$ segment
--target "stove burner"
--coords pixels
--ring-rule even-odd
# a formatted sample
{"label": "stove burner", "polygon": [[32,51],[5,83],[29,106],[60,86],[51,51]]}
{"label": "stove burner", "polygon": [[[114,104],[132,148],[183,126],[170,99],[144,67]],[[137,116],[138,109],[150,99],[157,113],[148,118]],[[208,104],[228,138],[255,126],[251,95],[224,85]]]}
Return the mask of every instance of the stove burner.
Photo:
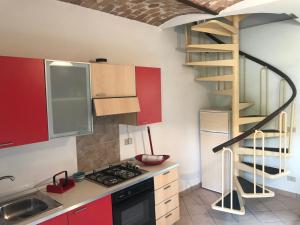
{"label": "stove burner", "polygon": [[93,172],[92,173],[87,175],[86,177],[87,179],[97,183],[102,184],[106,186],[112,186],[120,183],[125,181],[126,180],[133,178],[142,174],[147,171],[142,170],[137,166],[136,166],[131,163],[124,163],[126,164],[114,165],[116,166],[108,165],[110,166],[106,169],[99,171],[93,170]]}

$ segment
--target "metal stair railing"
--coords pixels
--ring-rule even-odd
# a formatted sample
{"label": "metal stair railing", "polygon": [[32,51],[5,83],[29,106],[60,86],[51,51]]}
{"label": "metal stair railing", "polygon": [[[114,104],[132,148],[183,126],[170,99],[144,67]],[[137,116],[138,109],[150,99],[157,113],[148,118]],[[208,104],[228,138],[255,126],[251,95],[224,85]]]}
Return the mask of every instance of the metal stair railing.
{"label": "metal stair railing", "polygon": [[[279,139],[279,174],[283,173],[282,172],[282,145],[284,148],[284,172],[286,172],[287,162],[287,114],[286,112],[282,112],[280,113],[279,122],[279,134],[280,138]],[[283,141],[283,145],[282,143]]]}
{"label": "metal stair railing", "polygon": [[260,135],[262,139],[262,171],[263,175],[262,176],[262,180],[263,194],[265,194],[265,137],[264,132],[257,130],[256,130],[254,134],[254,138],[253,157],[253,162],[254,168],[253,166],[253,171],[254,183],[253,181],[254,188],[254,192],[255,196],[257,193],[256,186],[257,186],[256,169],[256,156],[257,146],[256,142],[257,138],[257,135]]}
{"label": "metal stair railing", "polygon": [[[276,110],[269,115],[264,119],[246,131],[224,143],[213,148],[213,152],[217,152],[223,150],[221,149],[226,148],[235,144],[239,142],[255,132],[257,130],[259,130],[264,126],[271,121],[276,117],[290,105],[294,100],[297,94],[297,90],[295,85],[291,79],[283,72],[270,64],[240,50],[239,54],[244,57],[261,65],[267,68],[271,71],[278,75],[286,81],[289,85],[292,91],[292,94],[290,98],[281,106]],[[207,36],[214,41],[219,44],[224,44],[226,43],[222,41],[217,38],[213,35],[206,33]]]}
{"label": "metal stair railing", "polygon": [[230,158],[230,209],[233,210],[233,154],[232,150],[228,148],[224,148],[222,151],[222,206],[220,206],[224,209],[225,185],[225,177],[224,173],[225,171],[225,153],[228,152],[229,152]]}

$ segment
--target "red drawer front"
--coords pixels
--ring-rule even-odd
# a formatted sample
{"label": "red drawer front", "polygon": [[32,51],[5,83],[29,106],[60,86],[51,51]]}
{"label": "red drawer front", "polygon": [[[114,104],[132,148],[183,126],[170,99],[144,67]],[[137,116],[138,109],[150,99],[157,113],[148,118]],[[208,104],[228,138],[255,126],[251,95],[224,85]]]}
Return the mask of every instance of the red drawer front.
{"label": "red drawer front", "polygon": [[64,215],[61,215],[49,220],[42,223],[39,225],[68,225],[68,219],[67,214],[62,214]]}
{"label": "red drawer front", "polygon": [[135,72],[136,70],[136,87],[137,95],[139,100],[141,111],[138,113],[137,120],[138,125],[140,125],[160,122],[162,121],[162,117],[161,94],[161,72],[160,68],[136,67]]}
{"label": "red drawer front", "polygon": [[34,59],[10,57],[6,57],[0,56],[0,101],[1,105],[0,116],[0,148],[39,142],[48,140],[47,112],[46,105],[46,90],[44,70],[44,61],[41,59]]}
{"label": "red drawer front", "polygon": [[69,212],[68,215],[69,225],[113,225],[112,210],[111,196],[106,196],[106,197],[83,206]]}

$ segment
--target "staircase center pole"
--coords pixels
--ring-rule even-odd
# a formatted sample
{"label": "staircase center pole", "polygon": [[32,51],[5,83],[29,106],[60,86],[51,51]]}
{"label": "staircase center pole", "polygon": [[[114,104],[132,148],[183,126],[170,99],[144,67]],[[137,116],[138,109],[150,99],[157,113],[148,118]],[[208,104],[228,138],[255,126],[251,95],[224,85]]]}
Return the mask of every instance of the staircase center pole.
{"label": "staircase center pole", "polygon": [[[233,137],[235,137],[239,135],[239,101],[239,53],[239,28],[240,20],[239,16],[233,16],[233,25],[236,29],[237,27],[238,32],[232,36],[232,43],[236,45],[235,46],[233,53],[233,59],[234,63],[233,70],[232,95],[232,133]],[[238,163],[239,159],[237,152],[239,146],[238,142],[232,146],[234,155],[234,160],[235,164]],[[239,175],[239,171],[235,168],[235,175],[238,176]]]}

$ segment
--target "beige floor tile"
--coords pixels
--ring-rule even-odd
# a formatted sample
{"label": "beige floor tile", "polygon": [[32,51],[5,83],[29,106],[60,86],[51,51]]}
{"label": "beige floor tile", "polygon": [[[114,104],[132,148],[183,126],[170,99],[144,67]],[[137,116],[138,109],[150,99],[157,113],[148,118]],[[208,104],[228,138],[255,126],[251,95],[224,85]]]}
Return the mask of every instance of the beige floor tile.
{"label": "beige floor tile", "polygon": [[279,200],[286,208],[291,209],[300,209],[300,201],[299,199],[286,197],[284,196],[285,197],[281,197]]}
{"label": "beige floor tile", "polygon": [[199,196],[195,195],[188,195],[186,196],[185,196],[182,198],[185,204],[195,204],[204,205],[204,203]]}
{"label": "beige floor tile", "polygon": [[252,212],[259,212],[266,211],[270,211],[263,203],[257,200],[253,200],[251,201],[247,200],[245,204],[248,209]]}
{"label": "beige floor tile", "polygon": [[296,221],[300,220],[300,218],[299,214],[296,213],[290,210],[282,210],[280,211],[273,211],[280,220],[284,222],[291,221]]}
{"label": "beige floor tile", "polygon": [[258,199],[247,199],[245,203],[246,214],[243,216],[234,215],[217,211],[211,209],[211,204],[220,197],[220,195],[208,190],[199,188],[201,189],[194,190],[186,194],[180,198],[180,208],[181,220],[175,225],[300,225],[300,200],[295,198],[279,195],[274,198]]}
{"label": "beige floor tile", "polygon": [[300,220],[296,221],[285,221],[284,224],[287,225],[300,225]]}
{"label": "beige floor tile", "polygon": [[217,225],[224,225],[231,224],[233,225],[238,224],[232,215],[230,214],[218,211],[214,211],[210,213],[212,217]]}
{"label": "beige floor tile", "polygon": [[261,222],[263,223],[280,222],[281,222],[280,220],[273,212],[269,211],[264,211],[266,212],[254,212],[255,217]]}
{"label": "beige floor tile", "polygon": [[273,222],[271,223],[264,223],[261,225],[287,225],[281,222]]}
{"label": "beige floor tile", "polygon": [[198,215],[202,214],[209,213],[208,208],[206,206],[197,204],[186,204],[187,212],[188,210],[189,215]]}
{"label": "beige floor tile", "polygon": [[180,216],[188,216],[189,215],[185,205],[184,202],[180,201],[180,208],[179,206],[180,210]]}
{"label": "beige floor tile", "polygon": [[286,210],[287,208],[282,202],[276,199],[272,198],[273,199],[267,199],[261,203],[263,204],[269,209],[274,211],[281,210]]}
{"label": "beige floor tile", "polygon": [[233,217],[238,224],[256,224],[260,222],[257,219],[251,212],[247,211],[246,211],[245,215],[239,216],[241,215],[233,215]]}
{"label": "beige floor tile", "polygon": [[177,225],[193,225],[193,224],[190,217],[188,216],[181,216],[179,221],[174,224]]}
{"label": "beige floor tile", "polygon": [[206,214],[198,215],[191,216],[192,221],[193,225],[215,225],[215,223],[211,216],[207,213]]}

